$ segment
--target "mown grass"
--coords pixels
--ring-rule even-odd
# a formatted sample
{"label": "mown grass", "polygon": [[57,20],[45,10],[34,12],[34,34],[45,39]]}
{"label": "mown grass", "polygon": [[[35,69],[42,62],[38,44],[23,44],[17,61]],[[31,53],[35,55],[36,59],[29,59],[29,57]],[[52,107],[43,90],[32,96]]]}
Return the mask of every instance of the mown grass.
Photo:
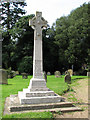
{"label": "mown grass", "polygon": [[[1,88],[2,86],[2,103],[1,105],[3,110],[4,108],[5,98],[11,95],[12,94],[17,94],[19,90],[20,91],[24,90],[23,89],[23,88],[27,88],[29,84],[30,80],[32,77],[33,76],[28,76],[28,79],[22,79],[22,76],[18,75],[12,79],[8,79],[8,85],[0,85]],[[55,78],[55,76],[53,75],[49,75],[51,76],[47,76],[47,87],[54,91],[56,93],[60,95],[61,95],[65,92],[63,91],[67,91],[68,87],[66,83],[64,81],[64,76],[62,75],[63,76],[59,78]],[[21,118],[19,117],[24,118],[28,118],[26,117],[31,118],[52,118],[52,113],[50,112],[45,112],[33,113],[29,112],[29,113],[18,114],[6,115],[2,117],[5,118]],[[87,76],[72,76],[72,82],[71,86],[73,86],[77,85],[77,82],[75,82],[83,78],[85,80],[84,78],[87,78]],[[1,94],[1,90],[0,92]]]}
{"label": "mown grass", "polygon": [[52,113],[48,111],[49,112],[33,112],[25,113],[21,114],[23,113],[13,114],[3,116],[3,118],[37,118],[35,119],[40,118],[45,118],[43,119],[48,118],[53,118],[53,117]]}

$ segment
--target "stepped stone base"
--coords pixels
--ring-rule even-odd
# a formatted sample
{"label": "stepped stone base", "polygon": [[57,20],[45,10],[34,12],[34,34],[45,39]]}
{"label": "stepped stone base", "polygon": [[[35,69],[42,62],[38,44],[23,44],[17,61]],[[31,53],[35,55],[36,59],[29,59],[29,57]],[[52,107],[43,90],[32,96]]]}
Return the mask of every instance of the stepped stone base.
{"label": "stepped stone base", "polygon": [[18,96],[20,101],[20,104],[36,104],[51,103],[57,103],[63,101],[63,98],[60,96],[56,94],[48,88],[46,87],[46,83],[45,79],[39,79],[33,78],[30,80],[30,84],[27,89],[23,89],[23,91],[22,92],[18,92]]}
{"label": "stepped stone base", "polygon": [[39,109],[39,113],[41,111],[52,111],[59,110],[64,112],[65,111],[73,111],[80,110],[82,109],[73,106],[72,103],[68,102],[65,102],[65,98],[62,97],[58,95],[46,87],[46,83],[44,79],[40,80],[42,79],[31,79],[29,87],[27,89],[23,89],[23,91],[22,92],[18,92],[18,95],[9,95],[11,96],[6,98],[5,107],[4,114],[9,114],[17,112],[28,112],[26,111],[31,112],[29,111],[37,112]]}
{"label": "stepped stone base", "polygon": [[58,111],[56,110],[63,112],[79,111],[81,111],[81,109],[77,107],[76,107],[70,102],[64,102],[54,103],[40,104],[35,104],[25,105],[21,105],[19,100],[18,95],[10,95],[10,97],[7,97],[5,102],[4,113],[3,112],[4,115],[7,114],[19,113],[30,112],[38,112],[49,111],[53,112],[54,111]]}
{"label": "stepped stone base", "polygon": [[[18,93],[19,99],[21,104],[34,104],[47,103],[56,103],[62,101],[62,97],[57,95],[58,96],[50,96],[52,95],[48,96],[38,97],[25,97],[23,93],[24,92],[20,92]],[[48,93],[47,91],[46,96]],[[42,94],[40,95],[41,96],[42,96]],[[39,92],[37,93],[39,94]],[[28,94],[28,93],[27,92],[27,94]],[[34,94],[35,96],[35,93]],[[37,96],[37,95],[36,94],[36,96]]]}

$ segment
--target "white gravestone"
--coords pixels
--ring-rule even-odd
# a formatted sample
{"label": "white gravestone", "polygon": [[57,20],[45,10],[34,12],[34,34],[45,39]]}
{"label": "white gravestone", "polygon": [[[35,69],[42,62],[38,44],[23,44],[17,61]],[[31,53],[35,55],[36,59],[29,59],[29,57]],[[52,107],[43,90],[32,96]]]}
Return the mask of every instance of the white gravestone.
{"label": "white gravestone", "polygon": [[57,95],[52,91],[48,88],[46,86],[46,82],[44,78],[43,77],[43,66],[42,51],[42,31],[43,27],[47,27],[47,21],[42,17],[42,13],[40,12],[36,12],[36,16],[29,21],[29,25],[34,29],[34,48],[33,63],[33,77],[30,81],[30,86],[29,84],[28,89],[23,89],[23,92],[18,92],[18,96],[21,104],[34,104],[49,103],[53,103],[60,102],[62,99],[62,97],[58,95]]}

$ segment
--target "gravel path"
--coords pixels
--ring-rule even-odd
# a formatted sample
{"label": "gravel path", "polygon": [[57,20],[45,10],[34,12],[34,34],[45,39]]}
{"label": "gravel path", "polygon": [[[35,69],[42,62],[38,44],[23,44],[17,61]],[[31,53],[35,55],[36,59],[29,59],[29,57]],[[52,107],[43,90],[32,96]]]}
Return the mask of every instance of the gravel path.
{"label": "gravel path", "polygon": [[85,111],[79,111],[81,112],[77,111],[77,112],[64,113],[60,115],[61,114],[56,114],[55,112],[54,117],[57,118],[88,118],[88,104],[87,106],[88,102],[88,79],[81,79],[83,80],[79,80],[77,83],[77,85],[76,85],[73,87],[72,87],[74,91],[73,92],[69,92],[64,95],[65,98],[66,96],[67,101],[71,101],[77,103],[81,103],[76,105],[77,106],[83,109]]}

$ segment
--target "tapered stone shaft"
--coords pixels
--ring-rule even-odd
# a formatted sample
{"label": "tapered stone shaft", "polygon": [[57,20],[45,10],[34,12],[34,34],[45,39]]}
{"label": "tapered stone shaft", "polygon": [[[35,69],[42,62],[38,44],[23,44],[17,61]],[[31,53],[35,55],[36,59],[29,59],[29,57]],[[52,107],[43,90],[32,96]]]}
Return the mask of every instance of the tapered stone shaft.
{"label": "tapered stone shaft", "polygon": [[42,31],[43,27],[46,27],[47,25],[47,21],[43,19],[45,18],[42,18],[42,13],[40,12],[36,12],[36,16],[29,21],[29,25],[32,26],[33,30],[34,28],[34,53],[33,57],[34,55],[33,60],[33,78],[36,78],[43,79],[43,65],[42,50]]}

